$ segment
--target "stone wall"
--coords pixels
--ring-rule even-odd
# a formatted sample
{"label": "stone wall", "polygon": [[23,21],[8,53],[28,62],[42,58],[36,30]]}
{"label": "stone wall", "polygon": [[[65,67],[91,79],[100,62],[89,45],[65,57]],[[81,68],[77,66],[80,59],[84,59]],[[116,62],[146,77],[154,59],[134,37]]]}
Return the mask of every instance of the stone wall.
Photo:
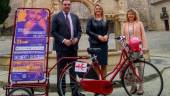
{"label": "stone wall", "polygon": [[128,8],[133,8],[137,10],[139,14],[140,18],[140,19],[144,24],[144,26],[148,26],[150,21],[149,20],[149,9],[148,0],[127,0],[128,2]]}
{"label": "stone wall", "polygon": [[104,10],[104,13],[107,14],[113,14],[113,13],[115,9],[116,4],[115,0],[107,0],[107,3],[106,0],[101,0],[101,4]]}
{"label": "stone wall", "polygon": [[[169,15],[169,19],[170,17],[170,6],[169,8],[170,4],[170,1],[166,1],[168,2],[165,2],[154,4],[151,5],[151,13],[152,17],[149,19],[154,20],[155,26],[155,30],[160,31],[165,31],[165,29],[164,20],[163,22],[160,18],[160,13],[162,13],[162,7],[166,7],[166,10]],[[170,18],[169,20],[169,27],[170,25]]]}
{"label": "stone wall", "polygon": [[[24,7],[29,8],[47,8],[51,10],[52,14],[59,11],[57,10],[60,10],[60,7],[59,0],[48,0],[48,3],[47,0],[16,0],[15,2],[12,0],[10,2],[10,4],[12,8],[11,13],[10,13],[8,18],[5,23],[6,23],[7,27],[13,26],[14,22],[15,14],[16,9],[21,7],[24,8]],[[94,3],[97,1],[101,4],[104,9],[104,14],[105,14],[107,19],[112,20],[114,20],[114,15],[118,13],[121,7],[119,5],[119,1],[127,2],[123,0],[107,0],[107,3],[106,0],[72,0],[74,2],[80,2],[84,4],[88,9],[89,7],[91,14],[93,11],[94,7]]]}
{"label": "stone wall", "polygon": [[[166,0],[162,0],[164,1],[166,1],[167,2],[163,2],[153,5],[149,5],[150,2],[157,2],[162,1],[160,0],[125,0],[90,0],[73,0],[71,1],[77,2],[81,2],[85,4],[91,11],[92,12],[93,12],[93,8],[94,4],[96,1],[100,2],[102,6],[104,9],[104,13],[108,16],[114,15],[117,14],[118,10],[120,9],[118,5],[118,2],[120,1],[127,2],[128,8],[134,8],[138,10],[140,14],[141,19],[144,23],[145,27],[149,27],[152,30],[163,30],[164,28],[163,23],[160,19],[160,12],[162,7],[167,7],[167,11],[169,12],[170,8],[168,5],[170,5],[170,1]],[[7,26],[5,27],[12,26],[14,22],[15,10],[19,7],[33,7],[38,8],[36,7],[48,8],[53,12],[55,8],[52,8],[56,6],[54,6],[53,2],[56,1],[58,2],[59,0],[24,0],[15,0],[15,3],[14,0],[10,0],[10,4],[12,8],[12,9],[10,13],[8,18],[5,23],[7,23]],[[126,7],[125,10],[123,11],[126,11]]]}

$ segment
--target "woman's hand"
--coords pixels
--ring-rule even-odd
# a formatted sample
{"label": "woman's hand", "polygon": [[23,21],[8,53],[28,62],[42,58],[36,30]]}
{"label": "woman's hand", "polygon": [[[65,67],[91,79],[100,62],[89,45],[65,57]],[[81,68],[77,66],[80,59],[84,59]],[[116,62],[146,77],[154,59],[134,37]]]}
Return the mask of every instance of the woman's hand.
{"label": "woman's hand", "polygon": [[99,35],[98,38],[101,42],[107,42],[108,40],[108,35],[103,35],[105,36]]}
{"label": "woman's hand", "polygon": [[98,39],[102,42],[104,42],[104,37],[102,35],[98,35]]}
{"label": "woman's hand", "polygon": [[105,42],[109,41],[108,40],[108,35],[104,35],[103,37]]}
{"label": "woman's hand", "polygon": [[142,48],[142,50],[144,54],[148,52],[149,52],[149,50],[145,48]]}

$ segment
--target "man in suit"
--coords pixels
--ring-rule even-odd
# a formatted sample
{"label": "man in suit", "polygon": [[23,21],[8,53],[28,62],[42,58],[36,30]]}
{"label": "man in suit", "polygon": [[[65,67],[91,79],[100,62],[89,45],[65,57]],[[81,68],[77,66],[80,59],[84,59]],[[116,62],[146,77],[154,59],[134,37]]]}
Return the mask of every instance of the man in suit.
{"label": "man in suit", "polygon": [[[52,24],[52,34],[55,40],[55,47],[57,55],[57,60],[61,59],[63,57],[73,57],[77,56],[78,44],[79,40],[81,36],[81,30],[82,32],[80,25],[79,18],[74,14],[70,12],[71,2],[70,0],[63,0],[61,1],[62,5],[62,9],[59,13],[54,15],[53,17]],[[66,64],[73,61],[74,60],[69,60],[69,61],[64,60],[58,64],[57,65],[57,81],[59,78],[59,74]],[[84,95],[79,93],[79,92],[74,90],[74,88],[72,88],[72,96],[84,96]],[[76,79],[76,76],[74,70],[73,68],[69,74],[75,76]],[[65,90],[63,87],[63,89],[65,95]],[[61,95],[60,92],[57,94]],[[71,81],[71,83],[73,82],[74,84],[74,81]],[[65,83],[64,79],[63,82]],[[73,84],[72,86],[74,86]]]}

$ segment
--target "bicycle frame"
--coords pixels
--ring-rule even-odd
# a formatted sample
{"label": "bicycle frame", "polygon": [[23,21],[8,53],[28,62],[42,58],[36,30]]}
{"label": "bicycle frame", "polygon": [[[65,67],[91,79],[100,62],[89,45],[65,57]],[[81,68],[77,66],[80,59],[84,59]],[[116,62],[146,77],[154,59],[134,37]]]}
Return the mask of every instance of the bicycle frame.
{"label": "bicycle frame", "polygon": [[[112,71],[107,74],[104,78],[105,78],[110,75],[112,75],[112,76],[109,81],[113,81],[115,77],[116,77],[119,72],[120,72],[120,77],[121,75],[122,77],[122,73],[123,71],[124,72],[127,67],[128,67],[129,65],[132,70],[134,74],[140,82],[141,81],[142,81],[140,77],[138,75],[135,70],[135,66],[134,68],[133,63],[134,60],[131,60],[129,55],[125,48],[124,47],[121,51],[121,53],[119,61],[112,70]],[[120,71],[122,68],[122,72],[121,73]]]}
{"label": "bicycle frame", "polygon": [[[110,79],[111,82],[116,76],[119,73],[122,67],[124,66],[123,71],[124,71],[124,69],[126,69],[126,67],[131,63],[128,61],[129,60],[128,54],[127,54],[127,51],[124,49],[121,50],[121,55],[120,56],[119,62],[115,66],[110,73],[110,72],[105,76],[105,78],[110,75],[113,74],[113,76]],[[126,64],[126,62],[129,62]],[[120,75],[122,75],[122,73]],[[126,65],[125,64],[126,64]],[[125,65],[125,66],[124,65]]]}

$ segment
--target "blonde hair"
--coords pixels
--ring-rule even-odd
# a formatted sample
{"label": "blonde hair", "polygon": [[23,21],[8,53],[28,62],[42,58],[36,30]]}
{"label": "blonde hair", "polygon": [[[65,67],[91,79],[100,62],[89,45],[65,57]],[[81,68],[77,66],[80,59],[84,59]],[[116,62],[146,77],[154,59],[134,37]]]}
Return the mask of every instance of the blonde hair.
{"label": "blonde hair", "polygon": [[100,7],[100,8],[102,12],[101,13],[103,20],[104,18],[104,11],[101,5],[97,3],[96,5],[95,3],[94,10],[94,17],[96,17],[96,15],[95,10],[97,6]]}
{"label": "blonde hair", "polygon": [[126,18],[127,22],[129,22],[128,15],[129,12],[132,12],[133,15],[135,15],[135,19],[134,17],[135,21],[140,21],[139,15],[137,11],[134,9],[130,9],[127,11]]}

